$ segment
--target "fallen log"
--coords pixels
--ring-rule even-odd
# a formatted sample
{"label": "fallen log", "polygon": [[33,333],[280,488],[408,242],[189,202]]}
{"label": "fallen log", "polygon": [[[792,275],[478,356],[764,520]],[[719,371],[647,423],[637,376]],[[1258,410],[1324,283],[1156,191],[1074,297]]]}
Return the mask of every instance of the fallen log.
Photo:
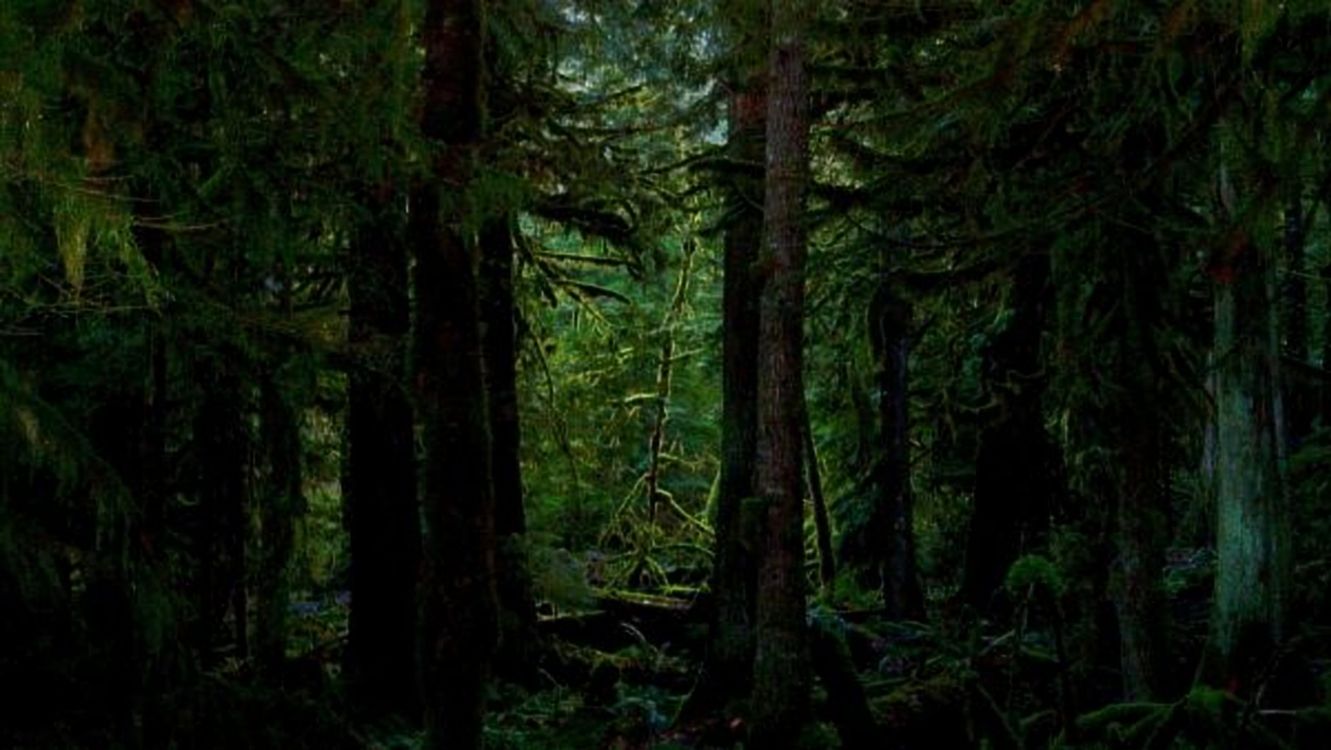
{"label": "fallen log", "polygon": [[688,650],[700,649],[705,639],[706,620],[696,600],[626,591],[598,591],[590,611],[544,616],[538,620],[538,629],[542,634],[609,652],[617,651],[645,641],[660,647]]}

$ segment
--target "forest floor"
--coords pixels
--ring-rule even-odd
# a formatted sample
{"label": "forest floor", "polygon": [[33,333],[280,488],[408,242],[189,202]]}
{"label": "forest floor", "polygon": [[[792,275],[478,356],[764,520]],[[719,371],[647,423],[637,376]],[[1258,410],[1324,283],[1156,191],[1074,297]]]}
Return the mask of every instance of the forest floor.
{"label": "forest floor", "polygon": [[[1183,715],[1216,696],[1179,686],[1181,697],[1176,703],[1114,705],[1120,678],[1103,654],[1068,654],[1066,644],[1075,634],[1058,631],[1054,614],[1031,600],[1013,608],[1006,622],[965,622],[960,618],[936,617],[933,624],[884,622],[874,612],[814,608],[809,622],[841,642],[875,723],[899,748],[945,747],[1042,748],[1065,742],[1070,731],[1080,738],[1080,747],[1140,747],[1140,730],[1173,721],[1181,740],[1192,730]],[[614,749],[733,748],[743,742],[746,728],[737,710],[694,722],[676,719],[693,686],[706,634],[705,602],[643,593],[602,591],[586,611],[543,613],[540,623],[544,657],[520,683],[499,680],[491,697],[486,746],[503,749],[609,748]],[[1182,550],[1171,557],[1173,645],[1180,680],[1194,669],[1203,645],[1209,601],[1209,561]],[[336,683],[338,644],[344,632],[348,601],[331,595],[322,601],[297,604],[300,639],[309,646],[305,662],[317,665],[323,690]],[[843,748],[841,696],[829,701],[821,680],[812,698],[813,717],[802,743],[806,747]],[[420,738],[409,726],[354,730],[358,747],[413,748]],[[1321,713],[1298,733],[1274,728],[1295,741],[1269,747],[1322,747]],[[1308,659],[1309,679],[1323,679],[1330,661]],[[1274,738],[1271,732],[1235,725],[1215,731]]]}
{"label": "forest floor", "polygon": [[[1331,711],[1315,703],[1331,683],[1331,633],[1308,626],[1296,641],[1303,644],[1297,671],[1271,672],[1253,702],[1244,704],[1225,692],[1188,686],[1205,641],[1212,562],[1205,554],[1180,550],[1171,555],[1167,577],[1173,616],[1172,647],[1179,685],[1171,701],[1122,704],[1113,633],[1077,632],[1087,620],[1052,610],[1033,595],[1012,605],[1002,620],[976,621],[936,599],[930,623],[888,622],[869,610],[814,605],[809,612],[810,632],[822,637],[809,723],[801,747],[987,748],[1017,750],[1057,747],[1136,750],[1143,747],[1331,748]],[[544,610],[539,622],[542,655],[523,676],[495,681],[489,701],[485,746],[495,750],[741,748],[746,732],[741,705],[691,721],[678,718],[694,686],[706,636],[706,598],[601,589],[582,609]],[[351,602],[343,592],[329,591],[293,603],[292,656],[286,674],[261,678],[241,659],[222,658],[218,666],[156,693],[157,725],[169,727],[170,737],[145,738],[143,745],[197,748],[317,748],[321,750],[414,750],[422,745],[419,728],[406,725],[367,725],[342,696],[339,670]],[[104,727],[96,714],[69,715],[65,723],[7,735],[0,726],[0,745],[17,748],[114,747],[97,739],[123,735],[125,727]],[[846,705],[859,701],[868,710],[876,742],[849,740]],[[154,707],[149,703],[138,735],[148,735]],[[839,681],[841,694],[829,696],[826,687]]]}

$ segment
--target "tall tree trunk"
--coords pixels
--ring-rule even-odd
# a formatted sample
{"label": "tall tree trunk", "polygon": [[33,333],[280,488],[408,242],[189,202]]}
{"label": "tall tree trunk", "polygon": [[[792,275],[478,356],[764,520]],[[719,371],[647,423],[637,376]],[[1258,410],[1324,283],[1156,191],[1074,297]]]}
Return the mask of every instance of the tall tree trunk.
{"label": "tall tree trunk", "polygon": [[1241,232],[1234,239],[1222,272],[1216,272],[1215,342],[1217,435],[1217,570],[1207,677],[1243,693],[1251,689],[1257,674],[1286,635],[1291,583],[1290,533],[1283,472],[1282,407],[1278,384],[1278,349],[1273,302],[1273,273],[1261,245]]}
{"label": "tall tree trunk", "polygon": [[480,291],[485,371],[492,445],[492,466],[495,512],[497,590],[500,616],[500,646],[497,666],[503,673],[517,677],[531,673],[536,643],[536,611],[525,545],[526,522],[520,456],[520,431],[517,385],[516,309],[514,295],[514,245],[512,217],[504,216],[488,221],[481,236]]}
{"label": "tall tree trunk", "polygon": [[727,193],[729,223],[724,236],[721,464],[714,522],[715,548],[711,585],[714,602],[707,649],[697,688],[689,700],[688,711],[704,711],[749,694],[753,667],[756,564],[750,523],[744,523],[745,503],[754,496],[754,469],[757,435],[757,362],[760,284],[755,269],[762,240],[763,163],[765,150],[766,95],[762,76],[751,66],[739,66],[746,71],[735,76],[735,92],[729,100],[729,132],[727,150],[732,159],[751,168],[730,172]]}
{"label": "tall tree trunk", "polygon": [[877,361],[881,453],[876,468],[878,494],[869,525],[870,537],[881,556],[877,562],[880,587],[887,617],[895,619],[923,619],[924,603],[917,572],[913,522],[913,497],[909,481],[908,364],[912,311],[910,305],[896,296],[889,287],[885,275],[871,306],[871,342]]}
{"label": "tall tree trunk", "polygon": [[497,640],[497,599],[495,583],[495,513],[490,473],[491,453],[478,316],[476,277],[464,220],[476,146],[483,130],[482,54],[485,23],[482,0],[430,0],[421,30],[424,53],[422,131],[427,140],[438,146],[432,176],[416,185],[411,194],[409,233],[414,253],[416,314],[414,376],[424,447],[421,495],[425,534],[421,608],[421,664],[428,748],[480,748],[485,689]]}
{"label": "tall tree trunk", "polygon": [[[1163,576],[1168,499],[1163,454],[1167,437],[1158,412],[1167,405],[1159,354],[1153,331],[1163,318],[1161,295],[1169,277],[1151,236],[1134,231],[1123,235],[1120,244],[1105,251],[1115,254],[1123,319],[1118,339],[1115,378],[1121,394],[1107,418],[1118,462],[1114,486],[1117,514],[1117,562],[1110,591],[1117,613],[1120,638],[1120,662],[1126,695],[1136,701],[1164,697],[1169,691],[1168,615]],[[1129,247],[1139,250],[1134,253],[1123,253]]]}
{"label": "tall tree trunk", "polygon": [[418,718],[420,706],[416,675],[416,647],[417,582],[421,543],[412,410],[405,381],[407,339],[409,331],[408,278],[408,250],[403,233],[403,207],[387,187],[367,202],[373,216],[359,229],[350,251],[348,284],[350,300],[349,344],[354,362],[348,386],[347,463],[345,474],[346,516],[351,558],[350,575],[351,605],[348,648],[345,657],[347,681],[356,704],[370,717],[393,713]]}
{"label": "tall tree trunk", "polygon": [[1012,286],[1012,313],[1007,326],[983,351],[982,386],[990,402],[980,434],[972,513],[962,585],[963,599],[981,612],[992,611],[1009,568],[1024,551],[1036,547],[1045,538],[1056,493],[1053,447],[1044,426],[1042,361],[1040,342],[1052,296],[1048,254],[1032,252],[1019,262]]}
{"label": "tall tree trunk", "polygon": [[271,674],[278,674],[284,662],[287,642],[287,614],[290,602],[290,565],[294,549],[294,526],[297,515],[303,511],[304,499],[302,488],[301,443],[299,413],[271,374],[261,384],[260,420],[267,466],[266,491],[260,511],[261,527],[260,542],[262,553],[256,584],[255,655],[261,669]]}
{"label": "tall tree trunk", "polygon": [[760,300],[758,358],[758,427],[755,482],[764,517],[757,594],[751,737],[754,748],[792,747],[806,718],[809,686],[809,659],[805,615],[801,418],[803,383],[804,266],[807,253],[804,202],[808,178],[808,83],[805,65],[804,27],[813,9],[806,0],[773,0],[771,7],[772,42],[768,100],[763,269],[765,278]]}

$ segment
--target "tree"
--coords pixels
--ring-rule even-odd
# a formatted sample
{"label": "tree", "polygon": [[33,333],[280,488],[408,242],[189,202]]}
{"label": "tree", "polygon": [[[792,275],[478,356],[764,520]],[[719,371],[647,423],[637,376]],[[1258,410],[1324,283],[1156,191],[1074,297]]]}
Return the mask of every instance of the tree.
{"label": "tree", "polygon": [[916,566],[914,530],[913,495],[910,483],[909,405],[908,374],[912,316],[911,305],[892,291],[884,268],[881,282],[870,307],[870,339],[876,360],[879,397],[880,451],[875,471],[877,496],[870,525],[881,556],[877,563],[885,614],[892,619],[924,619],[924,603]]}
{"label": "tree", "polygon": [[[1113,269],[1107,272],[1122,312],[1115,333],[1114,376],[1122,395],[1108,398],[1107,406],[1115,415],[1110,435],[1119,464],[1114,474],[1117,555],[1111,592],[1118,615],[1121,666],[1126,694],[1135,700],[1161,696],[1169,693],[1168,625],[1163,576],[1165,538],[1167,525],[1166,479],[1162,472],[1167,436],[1157,416],[1167,393],[1161,349],[1154,332],[1163,315],[1166,270],[1159,250],[1144,231],[1108,232],[1111,244],[1103,256]],[[1124,253],[1122,247],[1135,247],[1136,252]]]}
{"label": "tree", "polygon": [[809,660],[805,616],[802,467],[804,264],[807,255],[804,204],[809,176],[809,114],[804,32],[813,6],[801,0],[773,0],[770,11],[772,45],[769,60],[763,247],[760,264],[764,278],[760,296],[757,393],[756,494],[762,505],[762,544],[758,567],[751,742],[758,748],[792,747],[805,718],[809,686]]}
{"label": "tree", "polygon": [[491,453],[473,258],[474,241],[467,214],[472,207],[467,193],[474,171],[475,150],[483,134],[483,74],[484,4],[479,0],[433,0],[427,6],[420,34],[425,53],[421,130],[432,149],[429,173],[413,186],[410,197],[408,234],[415,263],[415,316],[413,377],[419,421],[423,429],[421,499],[424,536],[420,617],[420,659],[428,747],[480,748],[485,688],[496,643],[495,518],[490,469]]}
{"label": "tree", "polygon": [[[766,87],[757,50],[765,48],[766,36],[745,30],[766,25],[735,23],[733,29],[736,37],[728,110],[727,156],[740,167],[726,172],[725,193],[728,224],[724,235],[722,342],[722,456],[714,522],[715,550],[711,580],[713,611],[705,660],[692,703],[700,707],[745,696],[750,690],[753,667],[756,567],[756,540],[744,513],[752,513],[757,432],[757,400],[760,278],[756,267],[762,241],[765,134],[767,107]],[[746,20],[754,4],[737,3],[731,10]]]}
{"label": "tree", "polygon": [[511,216],[490,218],[480,236],[481,259],[479,273],[486,390],[489,407],[495,519],[497,588],[500,622],[499,668],[512,676],[531,672],[536,642],[536,611],[525,546],[526,522],[520,453],[520,431],[517,380],[516,310],[514,291],[514,240]]}
{"label": "tree", "polygon": [[1260,671],[1288,634],[1288,612],[1291,601],[1291,543],[1283,464],[1282,418],[1272,270],[1266,238],[1254,236],[1241,225],[1233,227],[1210,274],[1215,282],[1215,355],[1217,570],[1211,628],[1209,677],[1245,693],[1254,688]]}
{"label": "tree", "polygon": [[358,229],[350,249],[348,280],[350,311],[348,342],[355,365],[348,378],[346,496],[352,604],[346,658],[348,679],[359,704],[370,714],[398,712],[406,716],[419,715],[416,673],[416,632],[417,584],[421,540],[413,418],[405,372],[409,330],[408,275],[408,247],[403,232],[402,197],[385,184],[377,197],[367,190],[369,216]]}

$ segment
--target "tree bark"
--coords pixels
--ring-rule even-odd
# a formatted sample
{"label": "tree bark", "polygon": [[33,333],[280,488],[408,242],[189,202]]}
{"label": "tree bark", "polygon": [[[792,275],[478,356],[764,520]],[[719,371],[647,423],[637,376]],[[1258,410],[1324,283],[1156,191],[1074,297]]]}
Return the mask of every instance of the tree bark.
{"label": "tree bark", "polygon": [[424,445],[421,497],[425,534],[421,594],[421,667],[428,748],[477,748],[481,746],[485,687],[495,646],[498,621],[495,579],[495,513],[490,474],[491,452],[478,316],[476,277],[464,220],[476,146],[482,133],[484,8],[481,0],[432,0],[426,7],[421,39],[424,52],[422,134],[438,147],[431,176],[416,184],[411,193],[409,233],[415,260],[415,343],[414,382]]}
{"label": "tree bark", "polygon": [[1240,231],[1233,240],[1222,268],[1212,274],[1216,278],[1215,343],[1216,370],[1217,528],[1217,570],[1207,677],[1242,694],[1252,689],[1259,671],[1286,636],[1291,588],[1290,532],[1283,469],[1282,417],[1272,271],[1261,245]]}
{"label": "tree bark", "polygon": [[532,674],[536,645],[536,610],[525,544],[526,523],[520,455],[520,431],[517,382],[516,306],[514,296],[514,244],[512,218],[506,215],[487,222],[481,236],[480,291],[486,385],[489,407],[495,516],[497,589],[500,621],[500,641],[497,668],[506,675],[520,677]]}
{"label": "tree bark", "polygon": [[763,505],[763,546],[758,569],[751,744],[761,748],[792,748],[806,719],[809,687],[809,659],[805,615],[801,419],[803,388],[804,265],[807,253],[804,202],[808,179],[808,84],[805,66],[804,29],[813,7],[803,0],[773,0],[771,7],[772,45],[769,62],[763,267],[765,280],[760,299],[758,362],[758,431],[756,455],[756,492]]}
{"label": "tree bark", "polygon": [[913,523],[913,498],[909,479],[908,366],[912,310],[909,304],[895,296],[884,277],[871,306],[871,342],[877,360],[881,454],[876,467],[878,494],[869,524],[870,537],[881,554],[876,564],[886,616],[893,619],[924,619],[924,604],[917,571]]}
{"label": "tree bark", "polygon": [[762,240],[763,163],[765,148],[766,93],[762,78],[752,68],[734,77],[736,90],[729,100],[729,132],[727,150],[733,160],[757,165],[756,175],[738,170],[728,173],[727,196],[729,224],[724,235],[723,283],[722,424],[721,466],[714,522],[715,550],[711,583],[714,604],[707,649],[699,681],[688,703],[688,712],[703,712],[749,694],[753,667],[756,567],[753,540],[744,521],[744,502],[754,496],[754,469],[757,435],[757,369],[759,280],[755,269]]}
{"label": "tree bark", "polygon": [[348,648],[345,657],[347,681],[356,704],[370,717],[391,714],[419,718],[420,703],[416,677],[416,587],[421,551],[413,417],[405,382],[406,351],[409,326],[407,245],[402,231],[403,203],[386,187],[366,201],[373,215],[359,230],[350,252],[348,284],[350,300],[349,346],[355,364],[349,377],[347,431],[346,516],[351,558],[350,578],[351,602]]}

